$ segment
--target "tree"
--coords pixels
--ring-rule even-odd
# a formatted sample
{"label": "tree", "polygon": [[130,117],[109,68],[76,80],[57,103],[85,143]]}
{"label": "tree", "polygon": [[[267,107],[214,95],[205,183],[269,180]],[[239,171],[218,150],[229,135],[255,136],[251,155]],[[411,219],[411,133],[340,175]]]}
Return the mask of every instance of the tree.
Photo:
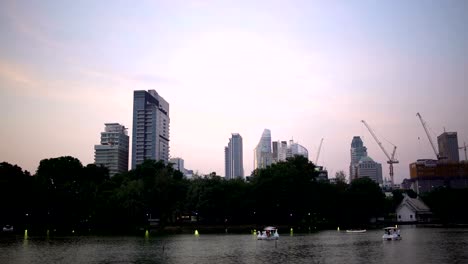
{"label": "tree", "polygon": [[4,162],[0,163],[0,202],[0,212],[2,216],[0,219],[0,225],[8,224],[17,226],[22,224],[26,221],[25,216],[31,214],[31,202],[33,199],[33,179],[27,171],[23,171],[21,167]]}
{"label": "tree", "polygon": [[36,175],[41,195],[44,199],[41,205],[42,209],[38,212],[47,223],[44,224],[52,225],[60,229],[69,229],[74,227],[79,221],[79,213],[76,209],[79,203],[79,187],[80,177],[83,167],[81,163],[78,159],[68,156],[54,158],[41,160]]}
{"label": "tree", "polygon": [[336,181],[339,182],[346,183],[346,176],[344,171],[342,170],[341,170],[335,173],[335,175]]}
{"label": "tree", "polygon": [[367,224],[370,218],[379,216],[383,213],[385,206],[385,196],[378,184],[369,178],[366,177],[353,180],[346,192],[345,196],[348,222],[352,224]]}
{"label": "tree", "polygon": [[309,198],[313,184],[316,180],[318,173],[315,169],[315,165],[302,156],[296,156],[292,158],[288,158],[285,162],[278,162],[264,169],[257,169],[253,174],[252,180],[254,201],[256,201],[256,207],[260,220],[273,220],[277,222],[292,223],[301,219],[304,215],[310,211],[313,204]]}

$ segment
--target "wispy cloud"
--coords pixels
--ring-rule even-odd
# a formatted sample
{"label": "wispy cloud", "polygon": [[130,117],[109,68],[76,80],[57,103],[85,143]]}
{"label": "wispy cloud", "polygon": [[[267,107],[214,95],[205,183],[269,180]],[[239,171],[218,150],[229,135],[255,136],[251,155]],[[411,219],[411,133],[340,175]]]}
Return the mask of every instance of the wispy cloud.
{"label": "wispy cloud", "polygon": [[[24,68],[18,65],[12,63],[8,63],[0,60],[0,76],[1,76],[0,80],[6,80],[6,81],[18,84],[21,87],[31,87],[34,85],[34,81],[32,80],[30,76]],[[2,88],[7,90],[9,86]]]}
{"label": "wispy cloud", "polygon": [[2,13],[7,17],[9,21],[17,31],[23,34],[28,37],[32,40],[47,46],[54,49],[59,48],[63,48],[63,44],[60,42],[50,37],[46,32],[45,27],[49,27],[53,24],[49,23],[44,23],[31,9],[22,8],[14,1],[5,1],[3,4],[3,9]]}

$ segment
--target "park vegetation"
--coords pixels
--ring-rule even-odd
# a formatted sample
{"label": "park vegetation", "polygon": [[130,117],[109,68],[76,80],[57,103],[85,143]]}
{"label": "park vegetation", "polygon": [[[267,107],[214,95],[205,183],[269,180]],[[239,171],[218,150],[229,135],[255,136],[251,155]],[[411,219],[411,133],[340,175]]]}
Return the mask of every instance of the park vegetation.
{"label": "park vegetation", "polygon": [[[377,184],[367,178],[357,179],[347,185],[342,172],[336,184],[317,180],[318,173],[313,163],[300,156],[253,171],[248,181],[240,179],[227,180],[213,173],[186,179],[182,173],[159,161],[147,160],[135,169],[109,178],[108,169],[91,164],[85,166],[76,158],[67,156],[42,160],[34,175],[6,162],[0,163],[0,225],[13,225],[18,230],[28,229],[32,232],[42,233],[51,230],[58,233],[66,233],[71,230],[78,233],[97,233],[102,232],[125,233],[148,229],[151,221],[156,221],[158,228],[193,225],[247,226],[258,227],[271,224],[296,227],[300,230],[344,227],[364,227],[372,220],[390,216],[403,198],[402,191],[394,191],[394,198],[387,198]],[[445,201],[467,201],[467,190],[451,192],[441,190],[427,195],[427,199],[443,221],[467,221],[466,216],[455,213],[455,208],[445,206]]]}

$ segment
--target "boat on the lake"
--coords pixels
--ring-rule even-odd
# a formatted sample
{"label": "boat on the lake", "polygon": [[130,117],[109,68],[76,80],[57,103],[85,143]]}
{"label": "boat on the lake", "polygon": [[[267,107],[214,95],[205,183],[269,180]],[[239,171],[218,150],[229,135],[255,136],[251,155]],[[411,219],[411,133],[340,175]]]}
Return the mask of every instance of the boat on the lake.
{"label": "boat on the lake", "polygon": [[347,232],[345,233],[364,233],[368,230],[364,229],[350,229],[345,231]]}
{"label": "boat on the lake", "polygon": [[272,226],[266,226],[263,231],[258,231],[257,238],[259,240],[278,240],[279,238],[279,236],[277,228]]}
{"label": "boat on the lake", "polygon": [[10,225],[5,225],[2,230],[4,232],[12,232],[14,231],[14,227]]}
{"label": "boat on the lake", "polygon": [[383,240],[400,240],[402,239],[400,233],[400,229],[399,229],[396,227],[387,227],[385,228],[384,229],[384,233],[382,237]]}

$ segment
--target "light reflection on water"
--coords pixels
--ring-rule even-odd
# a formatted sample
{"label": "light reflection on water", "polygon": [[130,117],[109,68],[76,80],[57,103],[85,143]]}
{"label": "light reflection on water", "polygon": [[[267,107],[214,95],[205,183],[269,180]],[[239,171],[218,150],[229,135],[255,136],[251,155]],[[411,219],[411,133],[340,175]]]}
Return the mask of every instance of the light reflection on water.
{"label": "light reflection on water", "polygon": [[371,230],[365,233],[352,234],[334,231],[326,231],[310,234],[295,234],[291,237],[287,232],[277,241],[257,241],[255,236],[247,234],[190,235],[126,237],[38,237],[12,236],[0,237],[0,263],[191,263],[354,263],[468,263],[468,229],[417,228],[413,227],[402,227],[403,241],[381,241],[382,230]]}

